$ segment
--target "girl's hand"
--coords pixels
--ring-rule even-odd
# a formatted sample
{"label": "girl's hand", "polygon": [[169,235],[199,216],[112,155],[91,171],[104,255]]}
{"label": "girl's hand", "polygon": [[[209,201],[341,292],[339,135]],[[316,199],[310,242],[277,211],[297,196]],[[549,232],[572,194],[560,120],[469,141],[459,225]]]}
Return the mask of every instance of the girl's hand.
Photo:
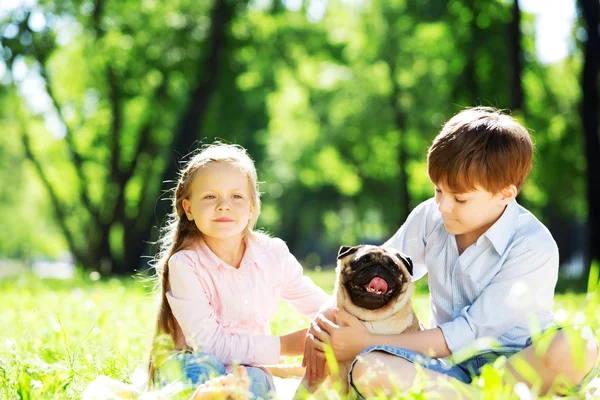
{"label": "girl's hand", "polygon": [[322,314],[318,315],[312,323],[307,333],[305,341],[305,351],[302,365],[306,367],[306,375],[310,382],[317,382],[323,379],[328,374],[324,351],[326,345],[329,345],[330,341],[329,336],[316,322],[319,317],[322,316],[333,318],[333,314],[330,310],[326,310]]}
{"label": "girl's hand", "polygon": [[335,356],[338,361],[346,361],[353,360],[362,351],[376,342],[376,336],[370,333],[362,323],[355,317],[343,310],[336,308],[332,309],[336,322],[333,322],[323,315],[319,315],[316,320],[318,326],[327,334]]}
{"label": "girl's hand", "polygon": [[321,348],[324,344],[312,334],[307,334],[305,352],[303,360],[303,366],[306,366],[306,371],[305,373],[308,380],[313,383],[322,381],[328,373],[328,370],[325,356]]}
{"label": "girl's hand", "polygon": [[235,368],[231,373],[224,376],[215,377],[204,383],[199,385],[192,395],[192,400],[234,399],[246,400],[252,398],[249,388],[250,383],[246,368],[242,366]]}

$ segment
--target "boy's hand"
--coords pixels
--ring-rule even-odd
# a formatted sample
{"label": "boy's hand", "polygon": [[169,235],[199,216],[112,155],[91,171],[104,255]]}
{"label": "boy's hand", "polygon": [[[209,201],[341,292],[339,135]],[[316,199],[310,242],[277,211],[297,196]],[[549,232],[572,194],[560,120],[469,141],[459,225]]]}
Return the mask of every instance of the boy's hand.
{"label": "boy's hand", "polygon": [[362,351],[375,342],[375,338],[358,319],[345,311],[337,308],[332,308],[336,323],[322,315],[318,316],[316,320],[318,325],[327,335],[335,356],[338,361],[347,361],[352,360]]}

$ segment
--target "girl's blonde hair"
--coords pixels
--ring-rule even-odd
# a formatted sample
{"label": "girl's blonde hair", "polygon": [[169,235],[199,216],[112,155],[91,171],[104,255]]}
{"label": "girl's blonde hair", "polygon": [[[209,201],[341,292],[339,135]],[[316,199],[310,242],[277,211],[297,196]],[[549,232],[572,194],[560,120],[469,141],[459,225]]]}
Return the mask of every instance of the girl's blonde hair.
{"label": "girl's blonde hair", "polygon": [[194,221],[187,220],[182,204],[184,199],[189,198],[193,181],[201,169],[210,163],[224,163],[237,166],[247,175],[250,190],[251,204],[251,215],[247,226],[244,231],[244,237],[253,236],[261,206],[256,169],[254,163],[242,146],[216,143],[206,146],[189,160],[181,172],[172,199],[173,211],[170,215],[158,241],[159,249],[154,266],[156,271],[156,289],[160,288],[161,295],[158,309],[155,334],[153,340],[149,363],[149,386],[151,386],[156,367],[155,352],[158,338],[163,335],[169,335],[176,344],[181,333],[180,328],[173,314],[167,299],[166,294],[169,289],[169,268],[168,263],[171,256],[181,250],[191,248],[194,242],[202,237]]}

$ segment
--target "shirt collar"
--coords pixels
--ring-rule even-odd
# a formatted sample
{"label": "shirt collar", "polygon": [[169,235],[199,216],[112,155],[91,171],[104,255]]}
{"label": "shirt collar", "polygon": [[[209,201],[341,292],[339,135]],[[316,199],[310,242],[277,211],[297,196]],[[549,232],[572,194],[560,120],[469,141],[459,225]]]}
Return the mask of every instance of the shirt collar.
{"label": "shirt collar", "polygon": [[499,255],[502,255],[505,251],[516,227],[516,222],[519,210],[519,206],[515,199],[509,203],[501,216],[482,236],[485,236],[492,244]]}
{"label": "shirt collar", "polygon": [[[241,268],[248,265],[254,265],[260,268],[264,268],[266,255],[263,249],[258,244],[258,240],[250,237],[246,239],[246,249],[240,267]],[[234,267],[220,259],[207,245],[201,238],[196,247],[196,251],[199,256],[199,261],[205,268],[212,269],[216,269],[220,267],[230,268],[234,268]]]}

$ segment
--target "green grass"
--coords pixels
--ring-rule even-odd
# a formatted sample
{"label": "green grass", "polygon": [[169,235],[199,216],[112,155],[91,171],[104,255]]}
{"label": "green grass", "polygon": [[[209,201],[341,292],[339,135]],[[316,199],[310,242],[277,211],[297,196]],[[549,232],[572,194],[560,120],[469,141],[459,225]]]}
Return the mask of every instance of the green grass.
{"label": "green grass", "polygon": [[[141,282],[133,279],[113,279],[94,281],[85,276],[80,275],[68,281],[43,280],[28,275],[0,281],[0,299],[2,306],[0,317],[0,399],[30,399],[72,399],[79,398],[87,385],[100,374],[107,375],[121,381],[130,382],[136,370],[143,371],[154,322],[156,304],[153,296]],[[589,323],[600,334],[599,295],[598,288],[594,298],[581,294],[566,294],[557,296],[555,309],[560,310],[559,315],[568,322]],[[282,334],[308,326],[308,322],[283,302],[272,324],[273,334]],[[428,296],[422,284],[414,299],[415,310],[422,320],[427,321],[429,302]],[[313,280],[330,293],[333,288],[333,271],[307,273]],[[483,385],[494,391],[497,384],[493,375]]]}

